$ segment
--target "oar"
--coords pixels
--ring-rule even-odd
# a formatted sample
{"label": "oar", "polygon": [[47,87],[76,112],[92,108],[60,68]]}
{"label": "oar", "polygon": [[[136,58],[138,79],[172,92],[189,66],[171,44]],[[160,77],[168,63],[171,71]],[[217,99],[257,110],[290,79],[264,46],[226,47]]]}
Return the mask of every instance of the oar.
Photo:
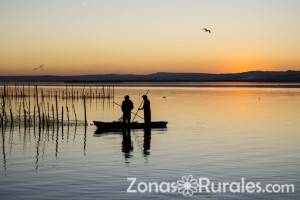
{"label": "oar", "polygon": [[[134,116],[132,121],[134,121],[135,117],[139,115],[137,114],[139,111],[139,110],[143,104],[144,103],[144,99],[140,104],[137,111],[136,112]],[[145,95],[147,95],[148,94],[150,90],[148,89]]]}
{"label": "oar", "polygon": [[[136,115],[137,114],[132,112],[130,113],[134,114],[140,118],[143,119],[144,119],[144,118],[138,115]],[[119,106],[119,107],[123,107],[121,105],[115,102],[112,102],[115,104]]]}

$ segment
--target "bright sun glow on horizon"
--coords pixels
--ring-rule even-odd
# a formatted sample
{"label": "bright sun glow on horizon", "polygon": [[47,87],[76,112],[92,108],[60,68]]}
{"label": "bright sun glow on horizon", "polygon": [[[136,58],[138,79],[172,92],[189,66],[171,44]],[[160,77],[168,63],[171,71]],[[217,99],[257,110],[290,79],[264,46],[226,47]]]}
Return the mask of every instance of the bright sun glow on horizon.
{"label": "bright sun glow on horizon", "polygon": [[[65,75],[70,75],[104,73],[129,73],[142,74],[162,71],[175,72],[198,72],[221,73],[237,72],[257,70],[300,70],[300,22],[299,18],[300,0],[221,0],[216,1],[206,0],[127,0],[53,0],[49,1],[31,0],[24,1],[10,0],[1,0],[0,5],[0,24],[1,28],[0,39],[0,75],[38,75],[42,74]],[[213,30],[211,34],[203,31],[204,26]],[[42,68],[33,70],[43,64]]]}

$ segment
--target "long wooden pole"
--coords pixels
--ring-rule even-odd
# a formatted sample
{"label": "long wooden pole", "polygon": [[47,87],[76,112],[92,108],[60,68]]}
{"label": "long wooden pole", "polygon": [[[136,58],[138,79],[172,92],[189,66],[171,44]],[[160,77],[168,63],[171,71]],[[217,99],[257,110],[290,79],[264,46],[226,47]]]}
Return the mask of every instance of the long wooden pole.
{"label": "long wooden pole", "polygon": [[[144,118],[137,114],[133,112],[131,112],[132,114],[136,114],[136,116],[142,119],[144,119]],[[115,104],[119,106],[119,107],[123,107],[121,105],[115,102],[112,102]]]}
{"label": "long wooden pole", "polygon": [[[139,111],[139,109],[140,109],[144,102],[145,101],[142,101],[139,106],[138,109],[135,114],[132,120],[133,122],[136,117]],[[147,95],[148,94],[150,90],[148,89],[145,95]]]}

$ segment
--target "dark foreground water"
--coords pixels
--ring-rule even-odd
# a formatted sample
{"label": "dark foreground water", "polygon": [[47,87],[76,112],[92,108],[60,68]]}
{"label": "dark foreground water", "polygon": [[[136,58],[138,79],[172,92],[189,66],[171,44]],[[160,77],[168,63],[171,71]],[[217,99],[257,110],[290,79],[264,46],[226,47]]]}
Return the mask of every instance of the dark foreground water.
{"label": "dark foreground water", "polygon": [[[153,120],[165,120],[169,122],[167,130],[152,130],[150,135],[142,131],[131,131],[130,137],[123,137],[122,133],[116,133],[95,134],[95,127],[89,126],[86,131],[82,126],[52,128],[41,130],[16,126],[12,129],[8,127],[2,132],[1,137],[0,199],[132,199],[296,199],[300,199],[299,189],[300,185],[300,89],[294,88],[226,88],[152,87],[149,94],[152,105]],[[243,177],[248,181],[259,181],[263,184],[294,184],[296,192],[271,194],[263,193],[194,193],[192,197],[186,197],[178,192],[172,193],[153,192],[137,193],[126,193],[129,185],[128,177],[137,178],[137,182],[173,182],[191,174],[195,178],[206,177],[213,181],[223,182],[238,181]],[[90,123],[94,120],[110,121],[118,119],[121,115],[120,109],[111,102],[91,101],[88,105],[88,119]],[[121,102],[124,94],[130,94],[137,108],[140,102],[140,95],[149,88],[135,87],[128,88],[124,87],[116,90],[115,102]],[[76,106],[79,118],[83,116],[81,103],[77,101]],[[137,188],[136,184],[133,189]]]}

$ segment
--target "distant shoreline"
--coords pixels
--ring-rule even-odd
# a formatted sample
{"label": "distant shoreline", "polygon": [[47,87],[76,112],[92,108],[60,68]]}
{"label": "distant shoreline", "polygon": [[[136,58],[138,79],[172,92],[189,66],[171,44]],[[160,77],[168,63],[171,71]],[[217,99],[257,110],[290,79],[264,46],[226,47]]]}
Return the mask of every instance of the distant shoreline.
{"label": "distant shoreline", "polygon": [[100,86],[105,85],[103,86],[126,87],[188,87],[195,88],[200,87],[198,88],[208,87],[215,88],[219,87],[224,88],[300,88],[300,83],[272,82],[234,82],[227,82],[9,82],[3,83],[5,82],[0,82],[0,86],[7,85],[11,86],[18,85],[18,86],[22,85],[26,86],[31,85],[31,86],[35,85],[42,86],[74,86],[74,87],[78,86],[87,87]]}
{"label": "distant shoreline", "polygon": [[128,84],[143,85],[151,83],[152,85],[162,84],[166,86],[172,83],[171,85],[178,84],[191,85],[196,83],[197,86],[208,82],[213,83],[222,83],[221,86],[225,82],[231,83],[242,82],[249,84],[250,83],[267,83],[276,83],[274,84],[283,83],[292,83],[296,85],[300,82],[300,71],[295,71],[290,70],[286,71],[253,71],[238,73],[217,74],[205,73],[184,73],[164,72],[160,72],[149,74],[96,74],[88,75],[66,76],[54,76],[50,75],[30,76],[0,76],[0,82],[56,82],[54,83],[61,82],[71,84],[89,84],[93,83],[110,84],[116,84],[121,85]]}

